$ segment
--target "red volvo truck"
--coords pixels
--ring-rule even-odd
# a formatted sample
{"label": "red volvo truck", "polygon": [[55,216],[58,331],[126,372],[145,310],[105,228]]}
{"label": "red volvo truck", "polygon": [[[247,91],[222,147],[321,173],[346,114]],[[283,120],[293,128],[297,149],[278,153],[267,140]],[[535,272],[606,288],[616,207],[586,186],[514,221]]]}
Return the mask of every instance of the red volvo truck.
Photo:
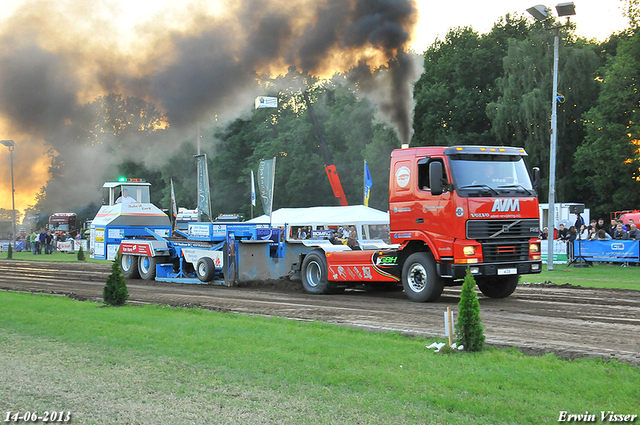
{"label": "red volvo truck", "polygon": [[484,295],[494,298],[509,297],[516,288],[520,275],[541,272],[541,261],[537,189],[540,177],[539,169],[533,168],[533,182],[523,161],[527,155],[524,149],[512,147],[455,146],[451,147],[424,147],[395,150],[391,154],[389,196],[391,245],[365,244],[354,249],[341,245],[326,244],[317,246],[302,259],[301,276],[306,292],[321,294],[333,292],[340,288],[364,283],[401,285],[410,300],[421,302],[437,300],[445,286],[461,285],[467,269],[474,275],[477,285]]}

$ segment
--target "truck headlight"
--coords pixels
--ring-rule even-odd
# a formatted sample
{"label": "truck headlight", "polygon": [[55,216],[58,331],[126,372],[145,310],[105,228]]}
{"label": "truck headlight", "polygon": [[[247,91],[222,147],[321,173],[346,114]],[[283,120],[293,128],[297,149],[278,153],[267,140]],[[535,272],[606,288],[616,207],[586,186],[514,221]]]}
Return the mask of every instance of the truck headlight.
{"label": "truck headlight", "polygon": [[464,246],[463,248],[463,252],[465,256],[471,256],[475,255],[475,247],[473,246]]}
{"label": "truck headlight", "polygon": [[530,246],[530,253],[536,253],[540,252],[540,245],[537,243],[531,243]]}

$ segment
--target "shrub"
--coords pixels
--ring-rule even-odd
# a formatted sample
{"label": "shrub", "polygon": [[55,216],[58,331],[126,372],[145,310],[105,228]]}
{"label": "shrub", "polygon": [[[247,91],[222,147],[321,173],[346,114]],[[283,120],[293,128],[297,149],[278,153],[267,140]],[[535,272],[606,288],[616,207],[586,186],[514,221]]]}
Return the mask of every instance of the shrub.
{"label": "shrub", "polygon": [[86,260],[84,252],[82,247],[81,245],[77,253],[77,257],[78,261],[84,261]]}
{"label": "shrub", "polygon": [[460,297],[458,319],[455,325],[455,331],[458,345],[463,345],[466,351],[481,351],[484,345],[485,337],[480,316],[480,307],[478,298],[474,290],[476,283],[474,278],[467,268]]}
{"label": "shrub", "polygon": [[112,272],[107,279],[106,284],[103,290],[103,299],[106,304],[113,306],[117,306],[124,305],[129,296],[125,279],[120,266],[121,262],[119,253],[112,266]]}

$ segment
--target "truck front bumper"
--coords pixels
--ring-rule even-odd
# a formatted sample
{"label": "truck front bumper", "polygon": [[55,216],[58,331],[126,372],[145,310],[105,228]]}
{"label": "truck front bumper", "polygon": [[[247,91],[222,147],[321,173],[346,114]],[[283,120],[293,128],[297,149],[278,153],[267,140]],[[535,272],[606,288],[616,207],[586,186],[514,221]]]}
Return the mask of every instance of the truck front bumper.
{"label": "truck front bumper", "polygon": [[502,276],[540,273],[542,268],[542,261],[537,261],[494,263],[462,264],[450,264],[442,263],[438,264],[438,272],[441,277],[457,279],[463,279],[466,273],[469,268],[474,276]]}

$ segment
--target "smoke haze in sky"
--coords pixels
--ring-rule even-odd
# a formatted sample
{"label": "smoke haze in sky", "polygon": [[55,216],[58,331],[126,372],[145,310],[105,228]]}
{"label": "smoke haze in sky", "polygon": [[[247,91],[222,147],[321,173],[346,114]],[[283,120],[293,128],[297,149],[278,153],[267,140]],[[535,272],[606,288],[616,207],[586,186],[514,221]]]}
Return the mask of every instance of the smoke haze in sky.
{"label": "smoke haze in sky", "polygon": [[[124,43],[118,36],[118,27],[109,19],[116,4],[105,0],[92,1],[68,0],[63,2],[33,1],[22,3],[3,24],[0,34],[0,128],[4,135],[0,138],[15,140],[16,193],[19,209],[24,208],[47,179],[51,158],[43,153],[47,150],[66,161],[61,169],[65,177],[48,188],[62,205],[77,205],[90,194],[99,192],[104,172],[124,159],[141,160],[150,163],[166,158],[178,142],[195,138],[198,125],[211,123],[215,116],[230,119],[251,108],[253,98],[261,93],[257,81],[258,76],[284,74],[292,67],[312,77],[329,77],[337,72],[348,72],[351,78],[362,82],[361,90],[370,92],[386,119],[397,128],[400,139],[407,142],[411,135],[411,79],[418,77],[407,51],[418,17],[414,0],[243,0],[231,2],[214,14],[199,3],[191,3],[179,26],[171,24],[173,16],[158,14],[138,27],[136,37]],[[103,142],[109,138],[103,134],[99,143],[91,143],[73,131],[92,122],[85,105],[111,93],[137,97],[156,106],[164,116],[170,130],[150,143],[132,139],[126,142],[127,149],[116,149]],[[0,196],[11,195],[3,178]],[[6,151],[0,157],[4,169]],[[78,183],[72,190],[68,185],[71,181]],[[386,73],[375,72],[384,66]]]}

